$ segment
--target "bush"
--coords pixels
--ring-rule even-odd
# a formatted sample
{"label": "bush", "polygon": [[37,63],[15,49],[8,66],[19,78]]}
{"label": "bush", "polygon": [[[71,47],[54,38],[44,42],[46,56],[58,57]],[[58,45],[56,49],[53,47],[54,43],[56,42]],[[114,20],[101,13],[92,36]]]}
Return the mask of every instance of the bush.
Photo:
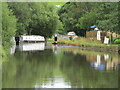
{"label": "bush", "polygon": [[120,39],[115,39],[114,42],[116,44],[120,44]]}

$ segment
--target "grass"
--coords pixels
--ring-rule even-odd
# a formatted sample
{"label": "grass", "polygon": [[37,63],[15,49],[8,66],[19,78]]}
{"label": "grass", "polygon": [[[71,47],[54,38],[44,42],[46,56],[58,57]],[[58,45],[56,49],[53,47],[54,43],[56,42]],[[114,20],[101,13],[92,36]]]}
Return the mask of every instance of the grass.
{"label": "grass", "polygon": [[93,39],[85,38],[78,38],[75,40],[61,39],[60,38],[59,43],[68,44],[75,46],[80,46],[93,47],[99,47],[109,49],[118,49],[118,45],[116,44],[107,44],[107,45],[102,43],[99,41]]}
{"label": "grass", "polygon": [[54,40],[52,38],[48,38],[46,39],[48,42],[52,42]]}
{"label": "grass", "polygon": [[47,45],[50,45],[51,47],[53,40],[52,38],[47,38],[46,41],[47,41]]}
{"label": "grass", "polygon": [[[73,40],[64,39],[60,39],[59,38],[58,43],[65,44],[73,46],[78,46],[92,48],[95,50],[100,51],[107,51],[105,52],[109,51],[111,52],[111,51],[115,52],[113,51],[117,52],[116,51],[118,52],[118,44],[104,44],[97,40],[90,38],[84,38],[78,37],[77,39]],[[53,39],[54,38],[48,38],[47,41],[48,42],[47,45],[52,45]]]}

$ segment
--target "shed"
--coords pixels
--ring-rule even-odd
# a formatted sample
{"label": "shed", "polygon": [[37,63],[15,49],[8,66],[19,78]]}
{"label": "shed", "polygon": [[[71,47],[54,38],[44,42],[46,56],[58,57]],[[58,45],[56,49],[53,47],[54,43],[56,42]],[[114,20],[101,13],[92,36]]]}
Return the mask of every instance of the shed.
{"label": "shed", "polygon": [[104,39],[107,34],[105,31],[101,31],[99,30],[97,31],[87,31],[86,34],[86,38],[93,38],[93,39],[102,41],[103,44],[104,40]]}

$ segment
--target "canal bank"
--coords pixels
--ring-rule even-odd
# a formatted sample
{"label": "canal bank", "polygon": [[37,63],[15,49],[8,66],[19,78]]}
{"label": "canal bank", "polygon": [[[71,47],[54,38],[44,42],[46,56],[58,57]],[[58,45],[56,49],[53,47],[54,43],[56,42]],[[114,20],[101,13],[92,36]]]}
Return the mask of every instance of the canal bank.
{"label": "canal bank", "polygon": [[84,43],[75,41],[67,40],[59,40],[58,45],[69,46],[77,46],[81,48],[82,49],[88,50],[92,50],[102,52],[108,52],[113,53],[120,54],[120,49],[119,45],[115,45],[109,44],[105,45],[107,44],[101,44],[97,43],[95,44],[94,42],[92,43],[93,42],[89,43]]}

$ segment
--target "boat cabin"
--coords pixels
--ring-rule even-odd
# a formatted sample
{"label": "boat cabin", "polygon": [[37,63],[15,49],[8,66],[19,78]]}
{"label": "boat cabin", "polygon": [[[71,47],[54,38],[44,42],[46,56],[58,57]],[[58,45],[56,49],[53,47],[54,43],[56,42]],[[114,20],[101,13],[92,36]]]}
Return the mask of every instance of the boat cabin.
{"label": "boat cabin", "polygon": [[34,35],[22,35],[20,38],[20,42],[23,42],[28,41],[28,42],[30,41],[33,42],[31,41],[36,42],[44,42],[45,40],[46,39],[42,36]]}

